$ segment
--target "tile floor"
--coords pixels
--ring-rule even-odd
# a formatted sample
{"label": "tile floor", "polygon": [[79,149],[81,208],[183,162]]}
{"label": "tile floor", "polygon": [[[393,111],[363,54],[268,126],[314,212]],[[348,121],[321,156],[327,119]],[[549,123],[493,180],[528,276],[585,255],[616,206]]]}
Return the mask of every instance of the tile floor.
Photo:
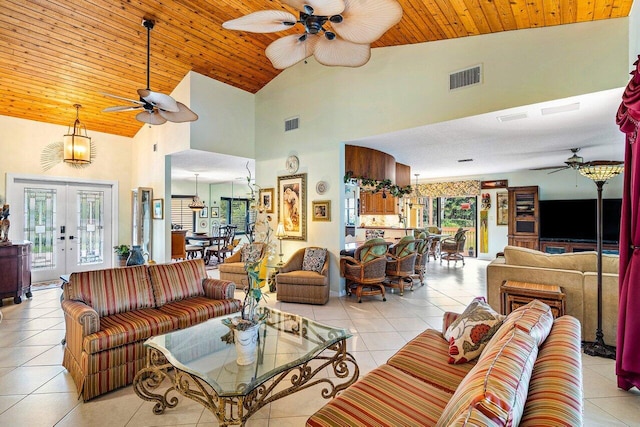
{"label": "tile floor", "polygon": [[[63,348],[60,342],[64,334],[64,322],[59,302],[60,289],[35,291],[33,298],[15,306],[8,298],[1,309],[3,319],[0,324],[0,426],[30,427],[69,426],[113,427],[164,426],[217,426],[214,416],[196,403],[181,397],[179,405],[161,415],[152,415],[152,404],[137,397],[130,386],[107,394],[86,403],[78,400],[72,380],[61,364]],[[353,297],[334,297],[324,306],[278,303],[273,295],[267,302],[270,306],[314,318],[328,324],[349,328],[354,335],[349,341],[350,350],[357,360],[362,374],[385,362],[401,346],[425,328],[440,328],[442,312],[446,310],[461,311],[475,295],[485,295],[485,270],[487,262],[470,259],[465,267],[447,267],[431,261],[428,265],[428,284],[404,295],[389,294],[385,303],[378,297],[366,297],[360,305]],[[614,361],[583,355],[585,411],[585,426],[640,426],[640,391],[625,392],[616,388]],[[307,418],[326,402],[320,396],[319,387],[314,387],[267,405],[249,420],[247,426],[303,426]]]}

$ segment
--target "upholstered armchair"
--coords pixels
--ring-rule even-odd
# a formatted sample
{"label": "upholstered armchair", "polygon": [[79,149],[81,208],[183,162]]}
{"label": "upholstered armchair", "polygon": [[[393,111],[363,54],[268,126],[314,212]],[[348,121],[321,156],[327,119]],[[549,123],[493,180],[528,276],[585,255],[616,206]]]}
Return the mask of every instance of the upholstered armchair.
{"label": "upholstered armchair", "polygon": [[242,289],[243,287],[248,285],[248,276],[245,267],[245,262],[248,261],[254,262],[263,258],[266,250],[266,244],[258,241],[250,244],[245,244],[242,249],[237,251],[225,259],[223,263],[219,264],[220,278],[222,280],[228,280],[234,282],[237,286],[238,289]]}
{"label": "upholstered armchair", "polygon": [[275,277],[276,283],[277,301],[316,304],[326,304],[329,299],[330,288],[329,283],[329,257],[326,248],[308,247],[297,250],[283,266],[279,268]]}
{"label": "upholstered armchair", "polygon": [[442,240],[441,245],[441,252],[440,261],[442,264],[442,259],[447,260],[447,266],[451,260],[455,261],[454,266],[460,259],[464,267],[465,263],[463,253],[466,240],[466,230],[459,228],[454,236]]}
{"label": "upholstered armchair", "polygon": [[390,247],[387,254],[387,259],[385,271],[387,278],[384,284],[394,289],[398,287],[401,297],[404,293],[404,289],[405,283],[411,285],[411,291],[413,288],[413,281],[412,276],[414,275],[416,258],[416,246],[421,240],[414,239],[413,236],[405,236],[399,241]]}
{"label": "upholstered armchair", "polygon": [[360,304],[362,296],[382,295],[383,301],[386,301],[385,292],[385,288],[383,282],[386,278],[386,270],[387,256],[386,258],[387,249],[390,244],[381,238],[375,238],[367,241],[362,245],[356,248],[353,256],[342,256],[340,260],[340,275],[346,279],[346,291],[350,296],[354,290]]}

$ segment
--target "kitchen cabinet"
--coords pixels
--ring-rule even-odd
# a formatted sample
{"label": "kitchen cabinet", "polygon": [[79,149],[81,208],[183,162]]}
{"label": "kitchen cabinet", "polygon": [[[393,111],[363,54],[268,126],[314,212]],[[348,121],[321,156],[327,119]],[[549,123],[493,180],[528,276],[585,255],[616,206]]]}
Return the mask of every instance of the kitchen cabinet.
{"label": "kitchen cabinet", "polygon": [[388,194],[384,198],[382,192],[374,193],[360,192],[360,201],[361,215],[392,215],[398,213],[398,198],[392,196]]}

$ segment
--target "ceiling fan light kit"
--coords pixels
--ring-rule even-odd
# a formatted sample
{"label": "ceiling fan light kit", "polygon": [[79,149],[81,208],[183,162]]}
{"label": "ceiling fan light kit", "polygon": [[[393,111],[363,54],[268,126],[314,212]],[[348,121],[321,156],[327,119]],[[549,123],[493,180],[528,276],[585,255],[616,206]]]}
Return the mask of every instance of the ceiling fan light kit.
{"label": "ceiling fan light kit", "polygon": [[146,89],[137,89],[139,100],[130,99],[105,93],[103,95],[130,102],[134,105],[108,107],[102,112],[116,112],[142,110],[135,117],[138,121],[152,125],[161,125],[168,121],[177,123],[194,121],[198,119],[198,116],[184,104],[175,100],[171,96],[157,92],[150,91],[150,33],[155,24],[153,20],[143,19],[142,24],[147,30],[147,84]]}
{"label": "ceiling fan light kit", "polygon": [[299,18],[288,12],[280,10],[260,11],[223,23],[223,28],[233,30],[261,33],[284,31],[299,23],[303,25],[305,33],[286,36],[273,42],[266,48],[265,53],[276,69],[285,69],[313,55],[320,64],[331,66],[357,67],[366,64],[370,58],[370,45],[400,20],[402,16],[402,8],[396,0],[372,0],[365,2],[357,0],[282,0],[285,4],[299,11]]}

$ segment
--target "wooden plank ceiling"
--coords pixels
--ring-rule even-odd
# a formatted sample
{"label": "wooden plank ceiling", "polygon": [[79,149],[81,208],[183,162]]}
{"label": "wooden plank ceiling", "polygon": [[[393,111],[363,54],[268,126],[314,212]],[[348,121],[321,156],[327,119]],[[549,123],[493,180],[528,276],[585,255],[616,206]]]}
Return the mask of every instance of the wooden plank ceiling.
{"label": "wooden plank ceiling", "polygon": [[[278,74],[264,54],[265,48],[274,40],[293,31],[273,34],[256,34],[225,30],[220,26],[223,22],[255,11],[282,8],[298,14],[276,0],[181,0],[175,1],[134,0],[0,0],[0,114],[68,126],[75,118],[75,102],[84,105],[79,116],[89,131],[97,131],[132,137],[143,124],[134,119],[135,112],[103,113],[104,107],[128,104],[105,96],[103,92],[137,100],[136,89],[146,87],[146,29],[140,25],[143,17],[155,20],[157,24],[151,34],[151,68],[150,85],[152,90],[169,94],[190,70],[250,92],[255,93]],[[404,11],[402,20],[371,46],[376,47],[410,44],[505,31],[574,23],[628,16],[633,0],[398,0]]]}

